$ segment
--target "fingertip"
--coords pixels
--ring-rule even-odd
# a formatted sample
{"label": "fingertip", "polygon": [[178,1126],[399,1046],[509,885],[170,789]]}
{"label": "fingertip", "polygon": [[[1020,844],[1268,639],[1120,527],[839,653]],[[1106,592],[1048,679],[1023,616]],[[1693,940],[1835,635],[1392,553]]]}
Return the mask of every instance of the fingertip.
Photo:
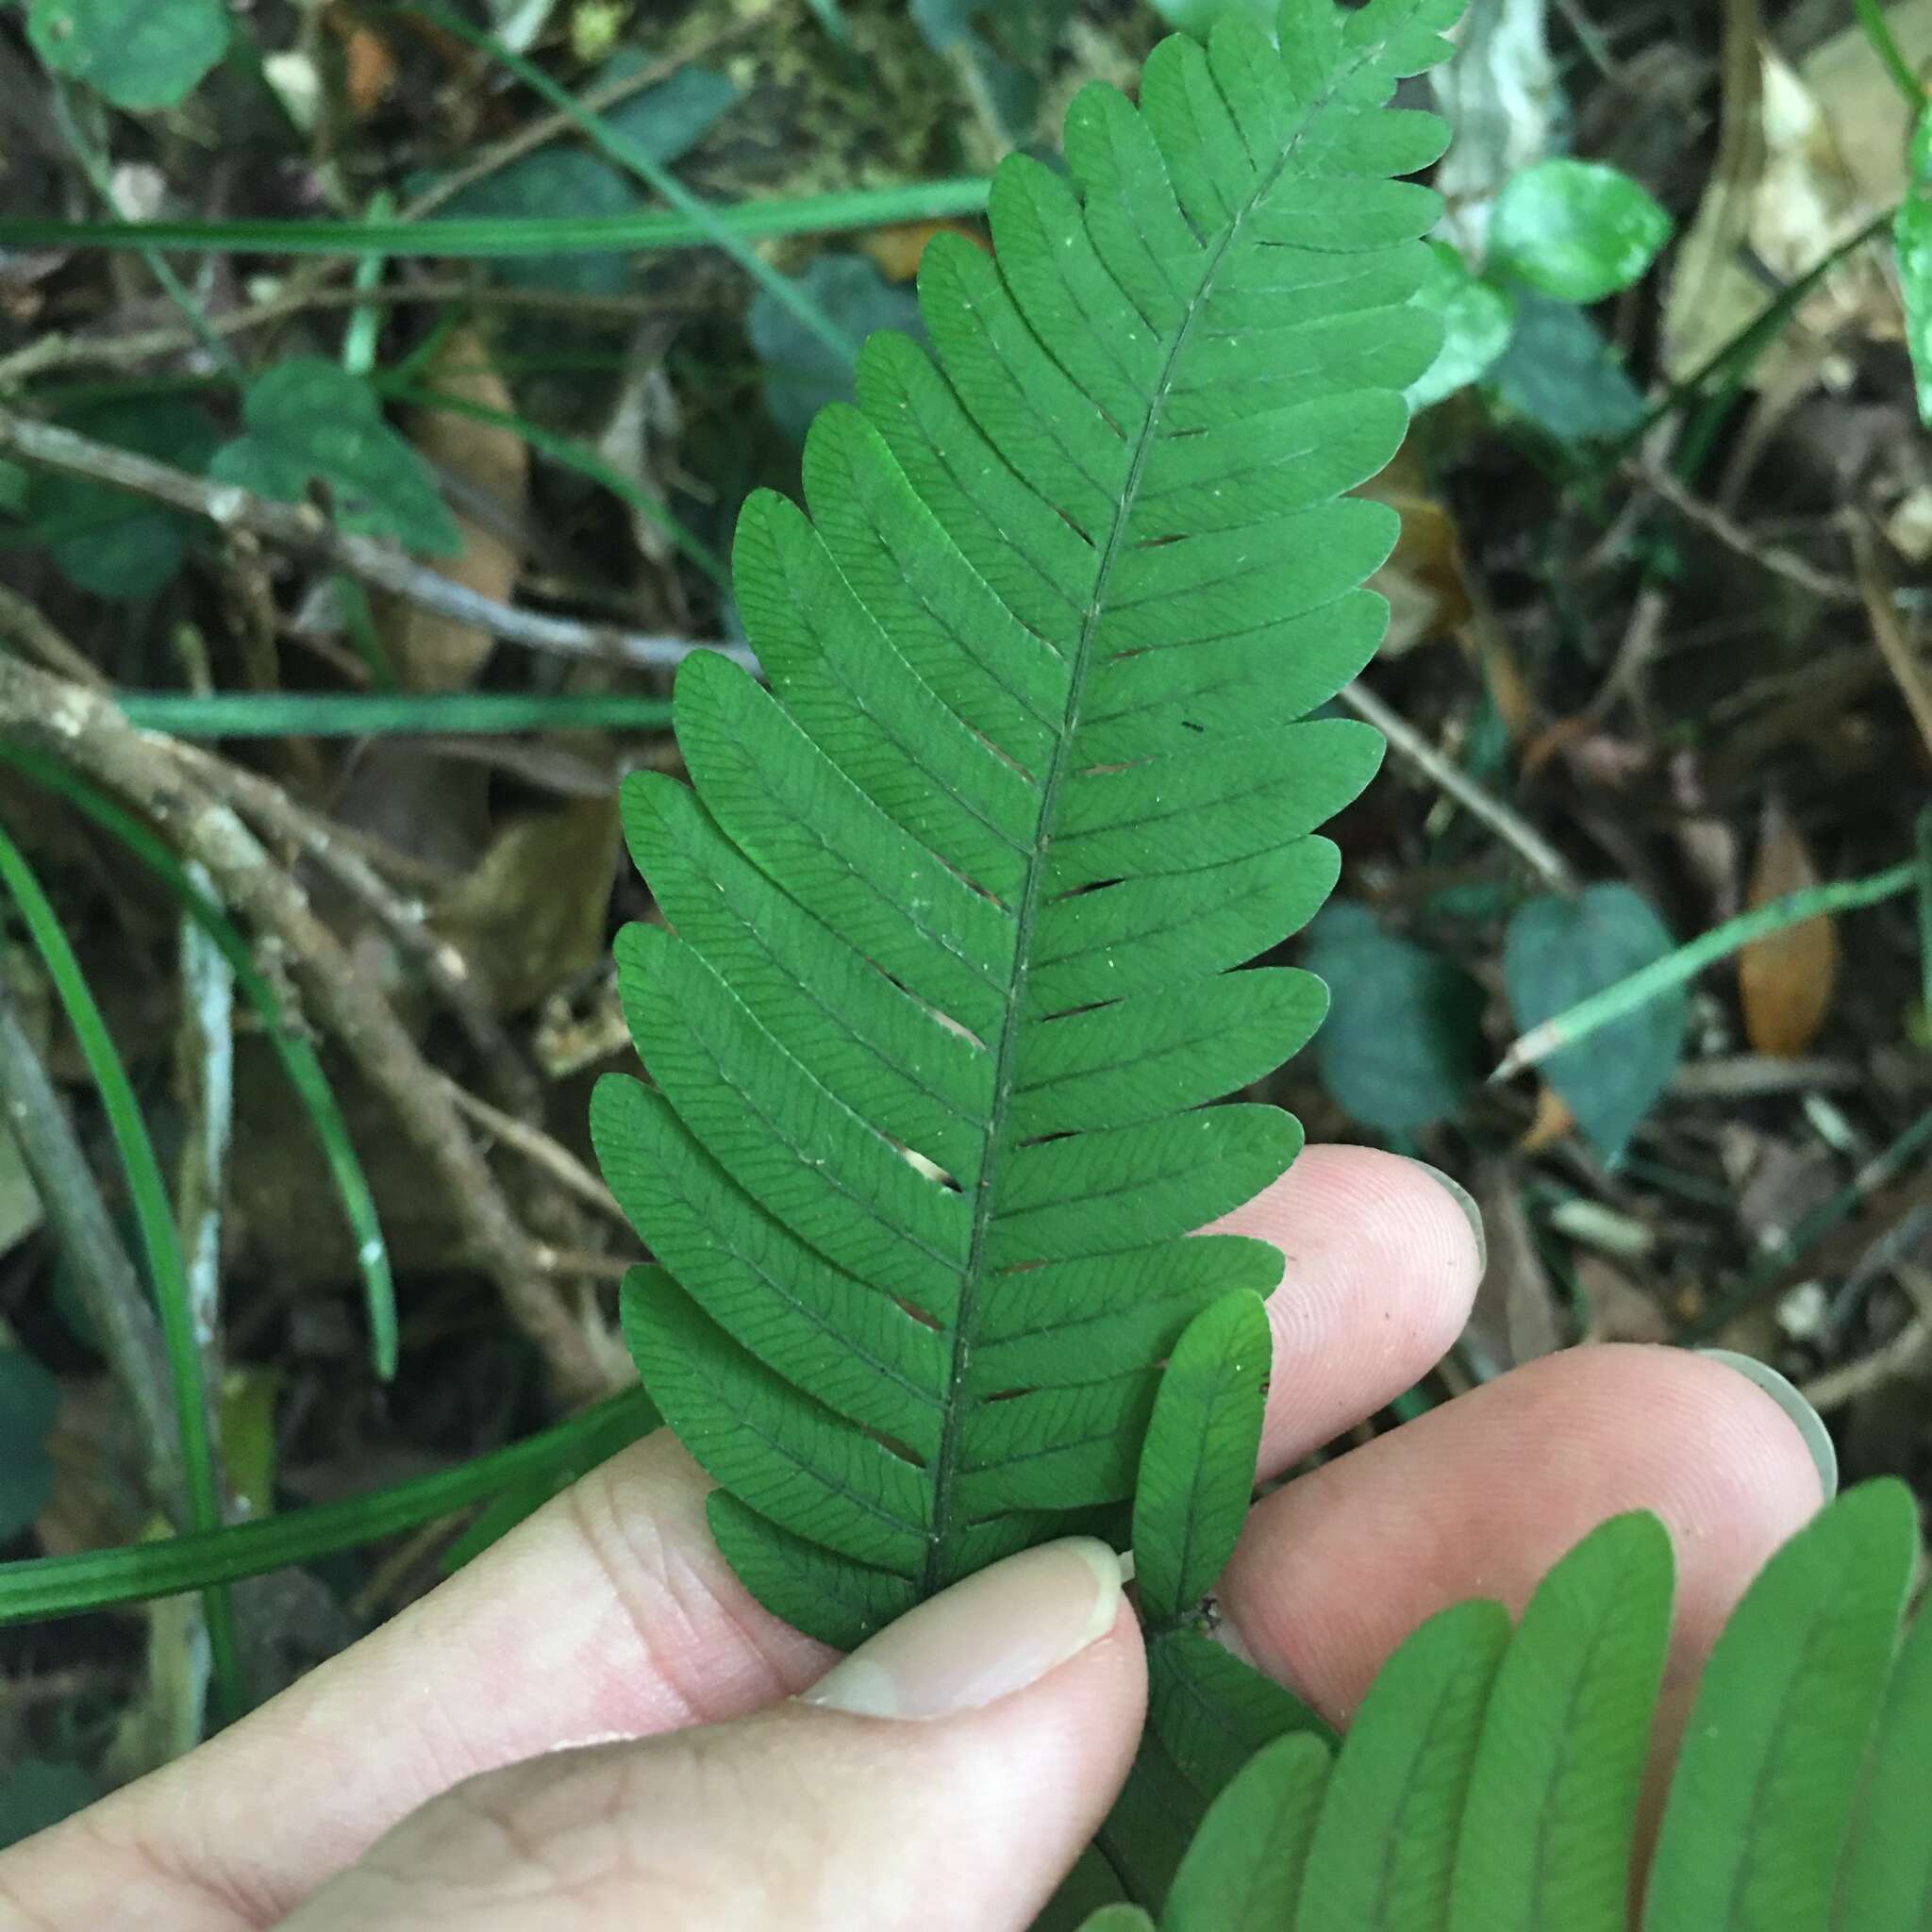
{"label": "fingertip", "polygon": [[1369,1148],[1313,1144],[1277,1182],[1210,1228],[1269,1241],[1284,1253],[1284,1280],[1269,1301],[1275,1356],[1262,1456],[1262,1474],[1272,1474],[1391,1401],[1427,1373],[1454,1342],[1468,1319],[1482,1267],[1478,1241],[1468,1213],[1434,1170],[1398,1156]]}

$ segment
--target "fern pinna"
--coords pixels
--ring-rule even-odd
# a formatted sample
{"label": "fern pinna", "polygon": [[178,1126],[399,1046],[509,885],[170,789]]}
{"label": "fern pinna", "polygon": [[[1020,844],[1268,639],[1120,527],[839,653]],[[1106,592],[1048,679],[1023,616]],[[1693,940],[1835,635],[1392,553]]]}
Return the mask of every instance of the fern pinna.
{"label": "fern pinna", "polygon": [[1135,107],[1109,86],[1088,87],[1067,117],[1067,176],[1020,156],[1001,165],[990,203],[994,254],[943,234],[925,252],[918,290],[935,356],[891,333],[865,344],[854,407],[824,411],[804,452],[805,511],[768,492],[747,503],[735,539],[735,594],[771,689],[720,656],[689,660],[675,685],[675,730],[695,788],[644,774],[625,794],[629,842],[669,926],[633,925],[618,942],[625,1011],[652,1084],[613,1076],[598,1090],[593,1124],[606,1175],[664,1269],[641,1272],[625,1293],[626,1334],[655,1401],[718,1484],[711,1517],[721,1546],[756,1594],[797,1625],[842,1645],[968,1572],[1128,1498],[1161,1363],[1191,1315],[1231,1291],[1267,1291],[1281,1269],[1272,1245],[1191,1231],[1260,1191],[1296,1156],[1299,1125],[1272,1107],[1206,1105],[1262,1076],[1309,1038],[1325,1004],[1320,982],[1294,970],[1241,968],[1311,916],[1337,877],[1336,851],[1314,833],[1377,769],[1380,738],[1352,721],[1302,721],[1364,666],[1383,633],[1385,606],[1361,587],[1397,534],[1387,508],[1343,495],[1394,454],[1407,420],[1402,391],[1433,359],[1438,325],[1414,305],[1437,197],[1391,176],[1430,164],[1445,142],[1437,118],[1385,106],[1399,79],[1440,60],[1461,0],[1288,0],[1274,42],[1242,18],[1156,49]]}

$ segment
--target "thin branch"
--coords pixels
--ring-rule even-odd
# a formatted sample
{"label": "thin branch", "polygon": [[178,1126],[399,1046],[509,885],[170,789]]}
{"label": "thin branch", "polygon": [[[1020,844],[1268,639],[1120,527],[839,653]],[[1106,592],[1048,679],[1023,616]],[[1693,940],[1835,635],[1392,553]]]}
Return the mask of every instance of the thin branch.
{"label": "thin branch", "polygon": [[0,585],[0,635],[6,635],[38,658],[44,668],[93,689],[107,689],[108,680],[29,600],[5,585]]}
{"label": "thin branch", "polygon": [[1737,556],[1826,604],[1850,608],[1860,603],[1859,586],[1851,579],[1818,569],[1790,550],[1764,542],[1720,508],[1695,496],[1675,477],[1661,467],[1633,462],[1624,467],[1632,483],[1654,494],[1685,521]]}
{"label": "thin branch", "polygon": [[1857,591],[1865,607],[1875,643],[1908,708],[1927,751],[1932,751],[1932,680],[1898,613],[1895,592],[1880,559],[1877,542],[1868,525],[1862,520],[1852,525],[1858,577]]}
{"label": "thin branch", "polygon": [[76,1290],[133,1409],[159,1500],[187,1522],[187,1480],[162,1335],[142,1284],[117,1234],[61,1102],[16,1015],[4,975],[0,975],[0,1102],[53,1230],[72,1263]]}
{"label": "thin branch", "polygon": [[508,1313],[547,1360],[561,1392],[575,1398],[602,1392],[609,1386],[608,1370],[591,1333],[546,1279],[536,1244],[518,1222],[436,1070],[430,1067],[389,1005],[232,807],[203,786],[154,739],[131,727],[108,701],[10,659],[0,658],[0,729],[58,755],[146,812],[185,856],[201,861],[229,905],[258,931],[279,939],[314,1010],[325,1019],[373,1088],[388,1101],[458,1216],[471,1258],[494,1280]]}
{"label": "thin branch", "polygon": [[508,1147],[550,1174],[559,1184],[602,1215],[631,1233],[630,1224],[621,1206],[601,1179],[550,1135],[489,1105],[452,1080],[448,1082],[452,1102],[463,1112]]}
{"label": "thin branch", "polygon": [[303,808],[269,779],[198,747],[160,734],[144,734],[156,749],[187,770],[217,795],[229,798],[263,835],[288,841],[308,857],[372,914],[400,949],[418,964],[478,1055],[495,1090],[523,1116],[534,1112],[538,1098],[535,1079],[522,1054],[498,1022],[462,951],[427,924],[426,907],[395,891],[331,821]]}
{"label": "thin branch", "polygon": [[[209,327],[227,340],[310,311],[364,307],[456,307],[568,315],[582,320],[633,324],[681,313],[686,304],[658,295],[601,295],[512,286],[461,277],[443,277],[386,283],[370,291],[323,285],[291,277],[290,285],[261,301],[209,318]],[[128,367],[195,347],[200,338],[185,326],[158,326],[112,336],[67,336],[49,332],[0,360],[0,391],[14,390],[45,374],[82,367]]]}
{"label": "thin branch", "polygon": [[[457,620],[508,641],[565,656],[652,668],[672,666],[704,646],[683,640],[526,611],[485,596],[412,560],[389,543],[340,531],[314,505],[275,503],[232,485],[218,485],[135,453],[88,439],[64,428],[0,410],[0,451],[48,469],[114,487],[203,518],[226,530],[241,529],[325,563],[411,605]],[[749,653],[736,647],[720,647],[741,662],[751,662]]]}
{"label": "thin branch", "polygon": [[1554,891],[1574,896],[1580,885],[1565,858],[1516,811],[1479,785],[1436,749],[1415,728],[1364,685],[1357,681],[1340,692],[1340,701],[1386,736],[1392,748],[1473,816],[1507,841]]}

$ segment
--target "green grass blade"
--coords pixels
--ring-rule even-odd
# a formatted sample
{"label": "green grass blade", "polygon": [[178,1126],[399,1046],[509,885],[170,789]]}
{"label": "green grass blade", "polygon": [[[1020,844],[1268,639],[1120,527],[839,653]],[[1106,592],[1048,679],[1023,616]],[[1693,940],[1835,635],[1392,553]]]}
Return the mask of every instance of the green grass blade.
{"label": "green grass blade", "polygon": [[[546,217],[431,218],[414,222],[311,221],[286,219],[99,223],[27,218],[0,219],[0,248],[141,251],[159,248],[222,254],[289,254],[359,257],[375,250],[394,258],[491,259],[575,253],[641,253],[704,246],[713,230],[676,211],[655,211],[558,220]],[[801,234],[819,234],[978,214],[985,210],[990,182],[970,177],[739,204],[710,210],[711,219],[741,241]]]}
{"label": "green grass blade", "polygon": [[856,358],[859,345],[792,280],[773,267],[712,208],[684,187],[670,171],[605,118],[594,114],[542,70],[508,48],[498,39],[436,8],[417,6],[408,8],[484,53],[570,119],[597,149],[620,166],[634,174],[703,234],[706,241],[728,256],[836,355],[849,361]]}
{"label": "green grass blade", "polygon": [[229,964],[243,993],[260,1018],[267,1040],[312,1123],[354,1239],[358,1271],[364,1284],[374,1365],[381,1380],[392,1379],[399,1355],[398,1323],[391,1262],[373,1192],[332,1088],[312,1041],[289,1024],[274,986],[257,966],[248,942],[217,901],[198,886],[167,845],[123,806],[55,759],[21,747],[0,745],[0,757],[92,819],[158,876],[203,928]]}
{"label": "green grass blade", "polygon": [[1643,1932],[1814,1932],[1827,1924],[1857,1780],[1883,1693],[1915,1554],[1918,1519],[1905,1486],[1886,1480],[1853,1491],[1830,1507],[1774,1557],[1736,1609],[1707,1667],[1674,1777],[1652,1869]]}
{"label": "green grass blade", "polygon": [[[189,1285],[172,1204],[132,1084],[67,937],[38,878],[12,838],[0,826],[0,878],[20,910],[71,1024],[100,1094],[126,1181],[155,1289],[181,1441],[190,1524],[195,1530],[211,1530],[222,1524],[222,1506],[208,1392],[194,1330]],[[206,1594],[206,1612],[219,1708],[227,1716],[238,1716],[247,1704],[231,1597],[218,1587]]]}
{"label": "green grass blade", "polygon": [[599,730],[664,731],[670,727],[671,705],[667,699],[628,694],[454,692],[375,694],[348,693],[192,693],[125,691],[113,693],[117,704],[134,724],[186,739],[267,739],[292,736],[326,738],[391,735],[449,736]]}
{"label": "green grass blade", "polygon": [[1513,1076],[1566,1047],[1576,1045],[1606,1026],[1688,983],[1707,967],[1765,937],[1819,917],[1877,905],[1913,889],[1921,874],[1917,862],[1908,861],[1866,878],[1839,882],[1791,892],[1724,923],[1659,959],[1535,1026],[1512,1044],[1491,1078],[1497,1081]]}
{"label": "green grass blade", "polygon": [[1461,1833],[1451,1907],[1451,1932],[1625,1932],[1638,1801],[1671,1626],[1673,1563],[1669,1536],[1654,1516],[1627,1514],[1604,1524],[1560,1562],[1538,1589],[1496,1675],[1478,1742]]}
{"label": "green grass blade", "polygon": [[1932,1932],[1932,1831],[1927,1824],[1927,1793],[1932,1791],[1932,1617],[1923,1608],[1894,1667],[1870,1757],[1840,1880],[1832,1932]]}
{"label": "green grass blade", "polygon": [[458,1466],[340,1503],[292,1510],[254,1522],[158,1541],[76,1555],[0,1564],[0,1626],[63,1616],[195,1590],[206,1590],[342,1552],[441,1518],[559,1470],[586,1470],[657,1426],[657,1413],[641,1391],[630,1391],[538,1435]]}

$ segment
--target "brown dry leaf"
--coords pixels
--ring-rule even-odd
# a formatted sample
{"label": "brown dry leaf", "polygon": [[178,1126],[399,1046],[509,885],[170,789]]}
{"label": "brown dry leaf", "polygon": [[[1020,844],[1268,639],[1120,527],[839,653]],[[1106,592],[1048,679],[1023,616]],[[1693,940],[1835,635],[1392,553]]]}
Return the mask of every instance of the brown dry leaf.
{"label": "brown dry leaf", "polygon": [[989,248],[985,235],[970,224],[949,219],[898,224],[869,231],[860,242],[861,250],[872,258],[888,282],[904,282],[913,279],[926,245],[939,232],[958,233],[983,249]]}
{"label": "brown dry leaf", "polygon": [[338,15],[331,16],[342,43],[344,99],[354,119],[361,122],[375,113],[392,92],[397,77],[397,63],[385,39],[365,24]]}
{"label": "brown dry leaf", "polygon": [[[485,597],[507,602],[514,591],[523,560],[517,537],[526,510],[530,462],[528,445],[515,432],[446,410],[425,409],[416,417],[411,437],[416,448],[450,486],[462,548],[456,557],[437,559],[438,570]],[[493,648],[489,632],[421,609],[391,608],[386,630],[401,681],[413,689],[458,690],[472,683]],[[505,413],[514,409],[512,394],[493,365],[489,341],[475,325],[452,329],[428,364],[426,387],[475,405]]]}
{"label": "brown dry leaf", "polygon": [[1564,1139],[1575,1126],[1574,1117],[1568,1106],[1551,1087],[1541,1086],[1539,1091],[1535,1115],[1530,1125],[1517,1143],[1520,1152],[1530,1155],[1545,1151]]}
{"label": "brown dry leaf", "polygon": [[1601,1256],[1580,1249],[1574,1257],[1574,1268],[1585,1312],[1584,1342],[1665,1343],[1673,1334],[1669,1318],[1657,1300],[1639,1288],[1624,1273]]}
{"label": "brown dry leaf", "polygon": [[1391,603],[1391,622],[1380,655],[1394,658],[1424,641],[1451,634],[1470,621],[1474,608],[1468,586],[1458,529],[1446,508],[1431,494],[1421,457],[1407,448],[1360,494],[1392,507],[1401,516],[1401,534],[1394,553],[1369,584]]}
{"label": "brown dry leaf", "polygon": [[1478,1174],[1474,1191],[1483,1213],[1489,1257],[1463,1339],[1464,1349],[1476,1356],[1486,1377],[1556,1351],[1563,1345],[1565,1321],[1521,1200],[1522,1179],[1508,1160],[1488,1162]]}
{"label": "brown dry leaf", "polygon": [[[1902,194],[1905,126],[1890,81],[1856,28],[1859,58],[1849,63],[1828,46],[1798,71],[1759,43],[1755,88],[1725,87],[1726,114],[1753,116],[1753,125],[1728,121],[1720,161],[1674,275],[1665,317],[1665,364],[1674,378],[1683,379],[1766,309],[1772,288],[1796,279]],[[1816,362],[1821,345],[1848,326],[1880,339],[1898,335],[1898,304],[1874,255],[1866,252],[1825,279],[1800,306],[1794,321],[1753,365],[1754,386],[1777,391]],[[1895,124],[1890,187],[1860,155],[1874,117]],[[1742,72],[1735,36],[1756,26],[1736,22],[1756,10],[1733,0],[1733,43],[1726,67]]]}
{"label": "brown dry leaf", "polygon": [[[1833,920],[1821,915],[1750,943],[1740,951],[1738,969],[1746,1034],[1753,1047],[1764,1055],[1788,1058],[1801,1056],[1815,1040],[1829,1012],[1838,974],[1839,950]],[[1754,910],[1783,895],[1817,885],[1820,879],[1801,831],[1774,800],[1766,808],[1757,858],[1751,880],[1747,906]]]}
{"label": "brown dry leaf", "polygon": [[437,926],[462,948],[501,1013],[526,1009],[570,977],[592,969],[603,957],[606,919],[618,852],[619,812],[614,795],[576,801],[557,811],[521,820],[500,834],[478,865],[447,894],[435,914]]}

